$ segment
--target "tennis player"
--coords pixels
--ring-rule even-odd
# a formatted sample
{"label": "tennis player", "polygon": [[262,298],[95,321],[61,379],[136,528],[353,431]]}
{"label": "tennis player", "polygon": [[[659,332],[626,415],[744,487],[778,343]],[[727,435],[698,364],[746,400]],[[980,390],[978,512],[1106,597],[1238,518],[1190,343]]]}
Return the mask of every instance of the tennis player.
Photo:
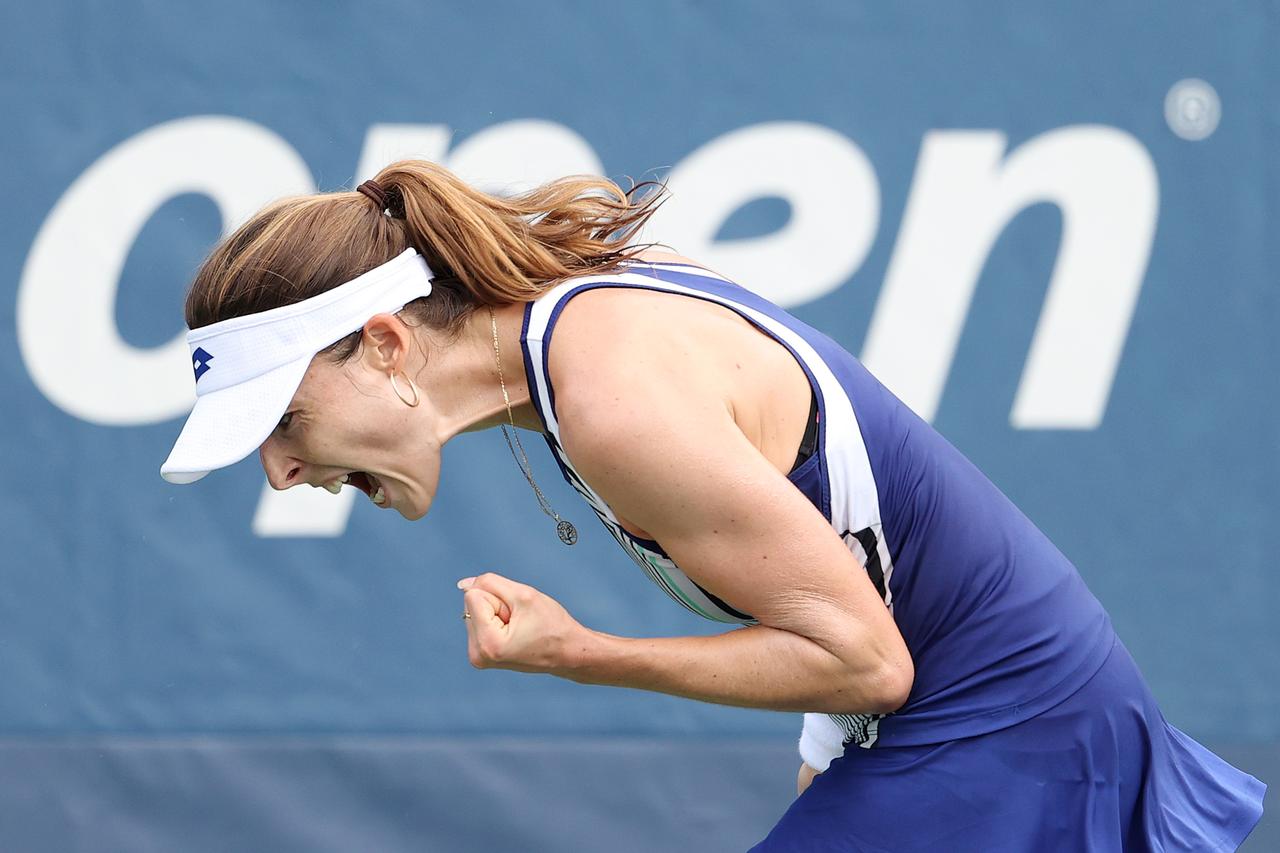
{"label": "tennis player", "polygon": [[830,339],[694,261],[630,242],[658,204],[660,190],[623,191],[604,179],[568,178],[507,200],[480,193],[435,164],[403,160],[353,191],[291,198],[270,205],[218,245],[196,275],[185,306],[198,400],[161,472],[171,482],[190,482],[257,451],[272,486],[357,487],[377,506],[420,519],[433,503],[443,445],[460,433],[499,425],[548,520],[548,542],[574,543],[578,534],[538,489],[514,427],[542,432],[563,473],[625,550],[668,596],[698,615],[742,627],[715,636],[631,639],[589,630],[539,590],[494,573],[459,581],[472,664],[552,674],[579,682],[641,688],[710,702],[802,713],[800,794],[757,851],[1187,851],[1236,849],[1260,817],[1264,784],[1235,769],[1167,723],[1106,614],[1067,559],[965,458]]}

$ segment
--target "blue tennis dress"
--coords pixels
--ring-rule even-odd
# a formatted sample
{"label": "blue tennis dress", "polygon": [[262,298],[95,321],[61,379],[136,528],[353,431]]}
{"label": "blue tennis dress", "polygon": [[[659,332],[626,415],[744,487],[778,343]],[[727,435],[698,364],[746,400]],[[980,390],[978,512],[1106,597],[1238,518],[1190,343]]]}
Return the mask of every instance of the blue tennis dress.
{"label": "blue tennis dress", "polygon": [[685,576],[657,542],[631,536],[578,472],[562,447],[547,359],[559,313],[574,295],[598,287],[649,289],[711,301],[734,311],[787,348],[805,370],[819,408],[817,451],[788,476],[843,538],[890,609],[914,660],[915,682],[906,705],[889,716],[806,714],[799,748],[805,762],[823,772],[755,849],[761,851],[909,851],[1045,853],[1049,851],[1234,851],[1260,818],[1265,785],[1228,764],[1167,723],[1100,604],[1064,555],[967,459],[879,383],[856,359],[831,340],[766,300],[702,268],[680,264],[630,262],[616,272],[569,279],[526,306],[522,342],[531,396],[543,420],[548,443],[564,475],[636,563],[672,598],[700,616],[728,623],[753,624],[754,620]]}

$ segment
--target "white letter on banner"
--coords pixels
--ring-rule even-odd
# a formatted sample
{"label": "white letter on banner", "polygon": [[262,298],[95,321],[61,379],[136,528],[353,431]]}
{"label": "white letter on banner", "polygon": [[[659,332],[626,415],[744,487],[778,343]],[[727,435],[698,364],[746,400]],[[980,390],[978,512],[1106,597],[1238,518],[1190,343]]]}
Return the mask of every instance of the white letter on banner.
{"label": "white letter on banner", "polygon": [[1062,209],[1063,225],[1061,245],[1011,415],[1014,427],[1092,429],[1101,422],[1150,254],[1158,207],[1158,180],[1149,154],[1136,139],[1118,130],[1096,125],[1054,130],[1024,144],[1003,161],[1007,139],[999,131],[934,131],[926,134],[903,222],[862,354],[863,361],[882,381],[926,420],[934,419],[981,270],[998,236],[1017,213],[1033,204],[1050,201]]}
{"label": "white letter on banner", "polygon": [[563,126],[546,120],[514,120],[490,127],[468,138],[449,154],[448,167],[465,180],[488,192],[501,195],[513,195],[566,175],[602,175],[604,170],[593,148],[580,135]]}
{"label": "white letter on banner", "polygon": [[392,162],[403,159],[423,159],[435,162],[442,161],[448,148],[450,132],[446,125],[400,124],[373,124],[367,131],[355,178],[356,185],[372,177],[385,166]]}
{"label": "white letter on banner", "polygon": [[[774,122],[738,129],[709,142],[683,160],[670,174],[671,199],[656,213],[647,232],[777,304],[791,306],[811,301],[836,289],[852,275],[864,259],[877,231],[880,206],[879,187],[874,169],[860,148],[847,138],[824,126],[798,122]],[[714,235],[732,213],[753,199],[780,196],[791,205],[791,219],[782,229],[766,236],[744,240],[714,241]]]}
{"label": "white letter on banner", "polygon": [[505,122],[475,133],[449,153],[450,131],[446,125],[379,124],[371,126],[367,134],[357,173],[357,182],[370,178],[391,162],[402,159],[423,159],[446,164],[457,175],[477,187],[496,194],[513,194],[566,175],[577,174],[602,174],[603,168],[591,146],[572,130],[550,121],[530,119]]}
{"label": "white letter on banner", "polygon": [[[464,179],[485,190],[500,194],[514,193],[563,176],[573,174],[601,174],[604,170],[591,146],[577,134],[561,125],[544,120],[516,120],[495,125],[471,136],[447,154],[447,166]],[[346,527],[357,491],[346,487],[337,497],[321,489],[295,488],[278,492],[265,483],[253,522],[253,532],[263,537],[331,537],[341,535]],[[439,162],[445,160],[450,134],[446,125],[380,124],[369,128],[357,170],[358,182],[371,177],[386,165],[399,159],[418,158]]]}
{"label": "white letter on banner", "polygon": [[[75,417],[102,425],[134,425],[160,422],[186,413],[195,401],[191,364],[183,334],[161,346],[143,350],[123,341],[114,320],[119,278],[131,246],[148,219],[166,200],[183,193],[204,193],[218,205],[228,230],[279,194],[313,192],[314,186],[307,166],[287,142],[259,125],[237,118],[206,116],[176,120],[148,129],[108,151],[73,182],[54,207],[35,238],[20,280],[17,304],[17,328],[20,351],[34,383],[51,402]],[[93,382],[83,381],[85,364],[95,365]],[[63,324],[69,333],[49,334]]]}

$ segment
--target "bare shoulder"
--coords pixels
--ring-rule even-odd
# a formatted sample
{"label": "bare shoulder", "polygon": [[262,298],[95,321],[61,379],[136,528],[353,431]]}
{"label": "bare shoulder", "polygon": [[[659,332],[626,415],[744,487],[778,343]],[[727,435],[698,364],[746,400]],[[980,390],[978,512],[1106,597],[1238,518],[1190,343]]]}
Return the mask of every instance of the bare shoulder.
{"label": "bare shoulder", "polygon": [[649,539],[668,529],[659,516],[648,513],[653,504],[649,483],[663,483],[679,491],[682,476],[697,468],[697,460],[713,445],[726,443],[725,430],[735,431],[731,387],[713,354],[715,333],[702,310],[719,306],[661,291],[606,287],[581,292],[568,303],[557,322],[549,355],[548,372],[555,391],[554,404],[560,443],[578,473],[610,507],[622,525],[635,534]]}
{"label": "bare shoulder", "polygon": [[[727,418],[765,458],[781,471],[789,470],[806,427],[812,394],[807,376],[790,351],[730,306],[686,294],[646,288],[600,286],[579,291],[563,305],[548,355],[562,442],[577,465],[588,441],[604,454],[630,453],[637,442],[666,442],[665,428],[701,431],[699,435],[714,436],[711,425]],[[687,262],[684,256],[646,251],[641,259],[648,262]]]}
{"label": "bare shoulder", "polygon": [[[714,316],[726,316],[728,312],[705,302],[658,290],[630,287],[597,287],[578,294],[566,303],[556,324],[554,356],[550,365],[559,397],[561,376],[556,375],[557,363],[563,368],[582,359],[584,367],[594,366],[604,369],[620,364],[658,366],[657,355],[667,356],[660,361],[686,362],[698,347],[689,334],[689,327],[706,322]],[[646,263],[675,263],[708,269],[692,259],[675,253],[646,248],[634,257]]]}
{"label": "bare shoulder", "polygon": [[675,294],[631,288],[598,288],[580,293],[568,302],[557,321],[548,365],[563,442],[584,451],[588,443],[610,450],[635,440],[637,429],[675,411],[682,411],[694,401],[719,407],[723,413],[729,394],[714,351],[724,344],[716,329],[715,306]]}

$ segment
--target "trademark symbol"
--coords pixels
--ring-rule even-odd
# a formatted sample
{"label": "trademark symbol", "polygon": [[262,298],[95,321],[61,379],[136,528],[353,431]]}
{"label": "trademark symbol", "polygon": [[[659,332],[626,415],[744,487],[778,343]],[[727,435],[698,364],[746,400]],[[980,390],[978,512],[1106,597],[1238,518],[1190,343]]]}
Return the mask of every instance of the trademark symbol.
{"label": "trademark symbol", "polygon": [[1189,78],[1176,82],[1166,95],[1164,107],[1166,121],[1172,132],[1180,138],[1191,141],[1200,141],[1212,135],[1218,126],[1221,116],[1221,105],[1218,95],[1213,86],[1201,79]]}

